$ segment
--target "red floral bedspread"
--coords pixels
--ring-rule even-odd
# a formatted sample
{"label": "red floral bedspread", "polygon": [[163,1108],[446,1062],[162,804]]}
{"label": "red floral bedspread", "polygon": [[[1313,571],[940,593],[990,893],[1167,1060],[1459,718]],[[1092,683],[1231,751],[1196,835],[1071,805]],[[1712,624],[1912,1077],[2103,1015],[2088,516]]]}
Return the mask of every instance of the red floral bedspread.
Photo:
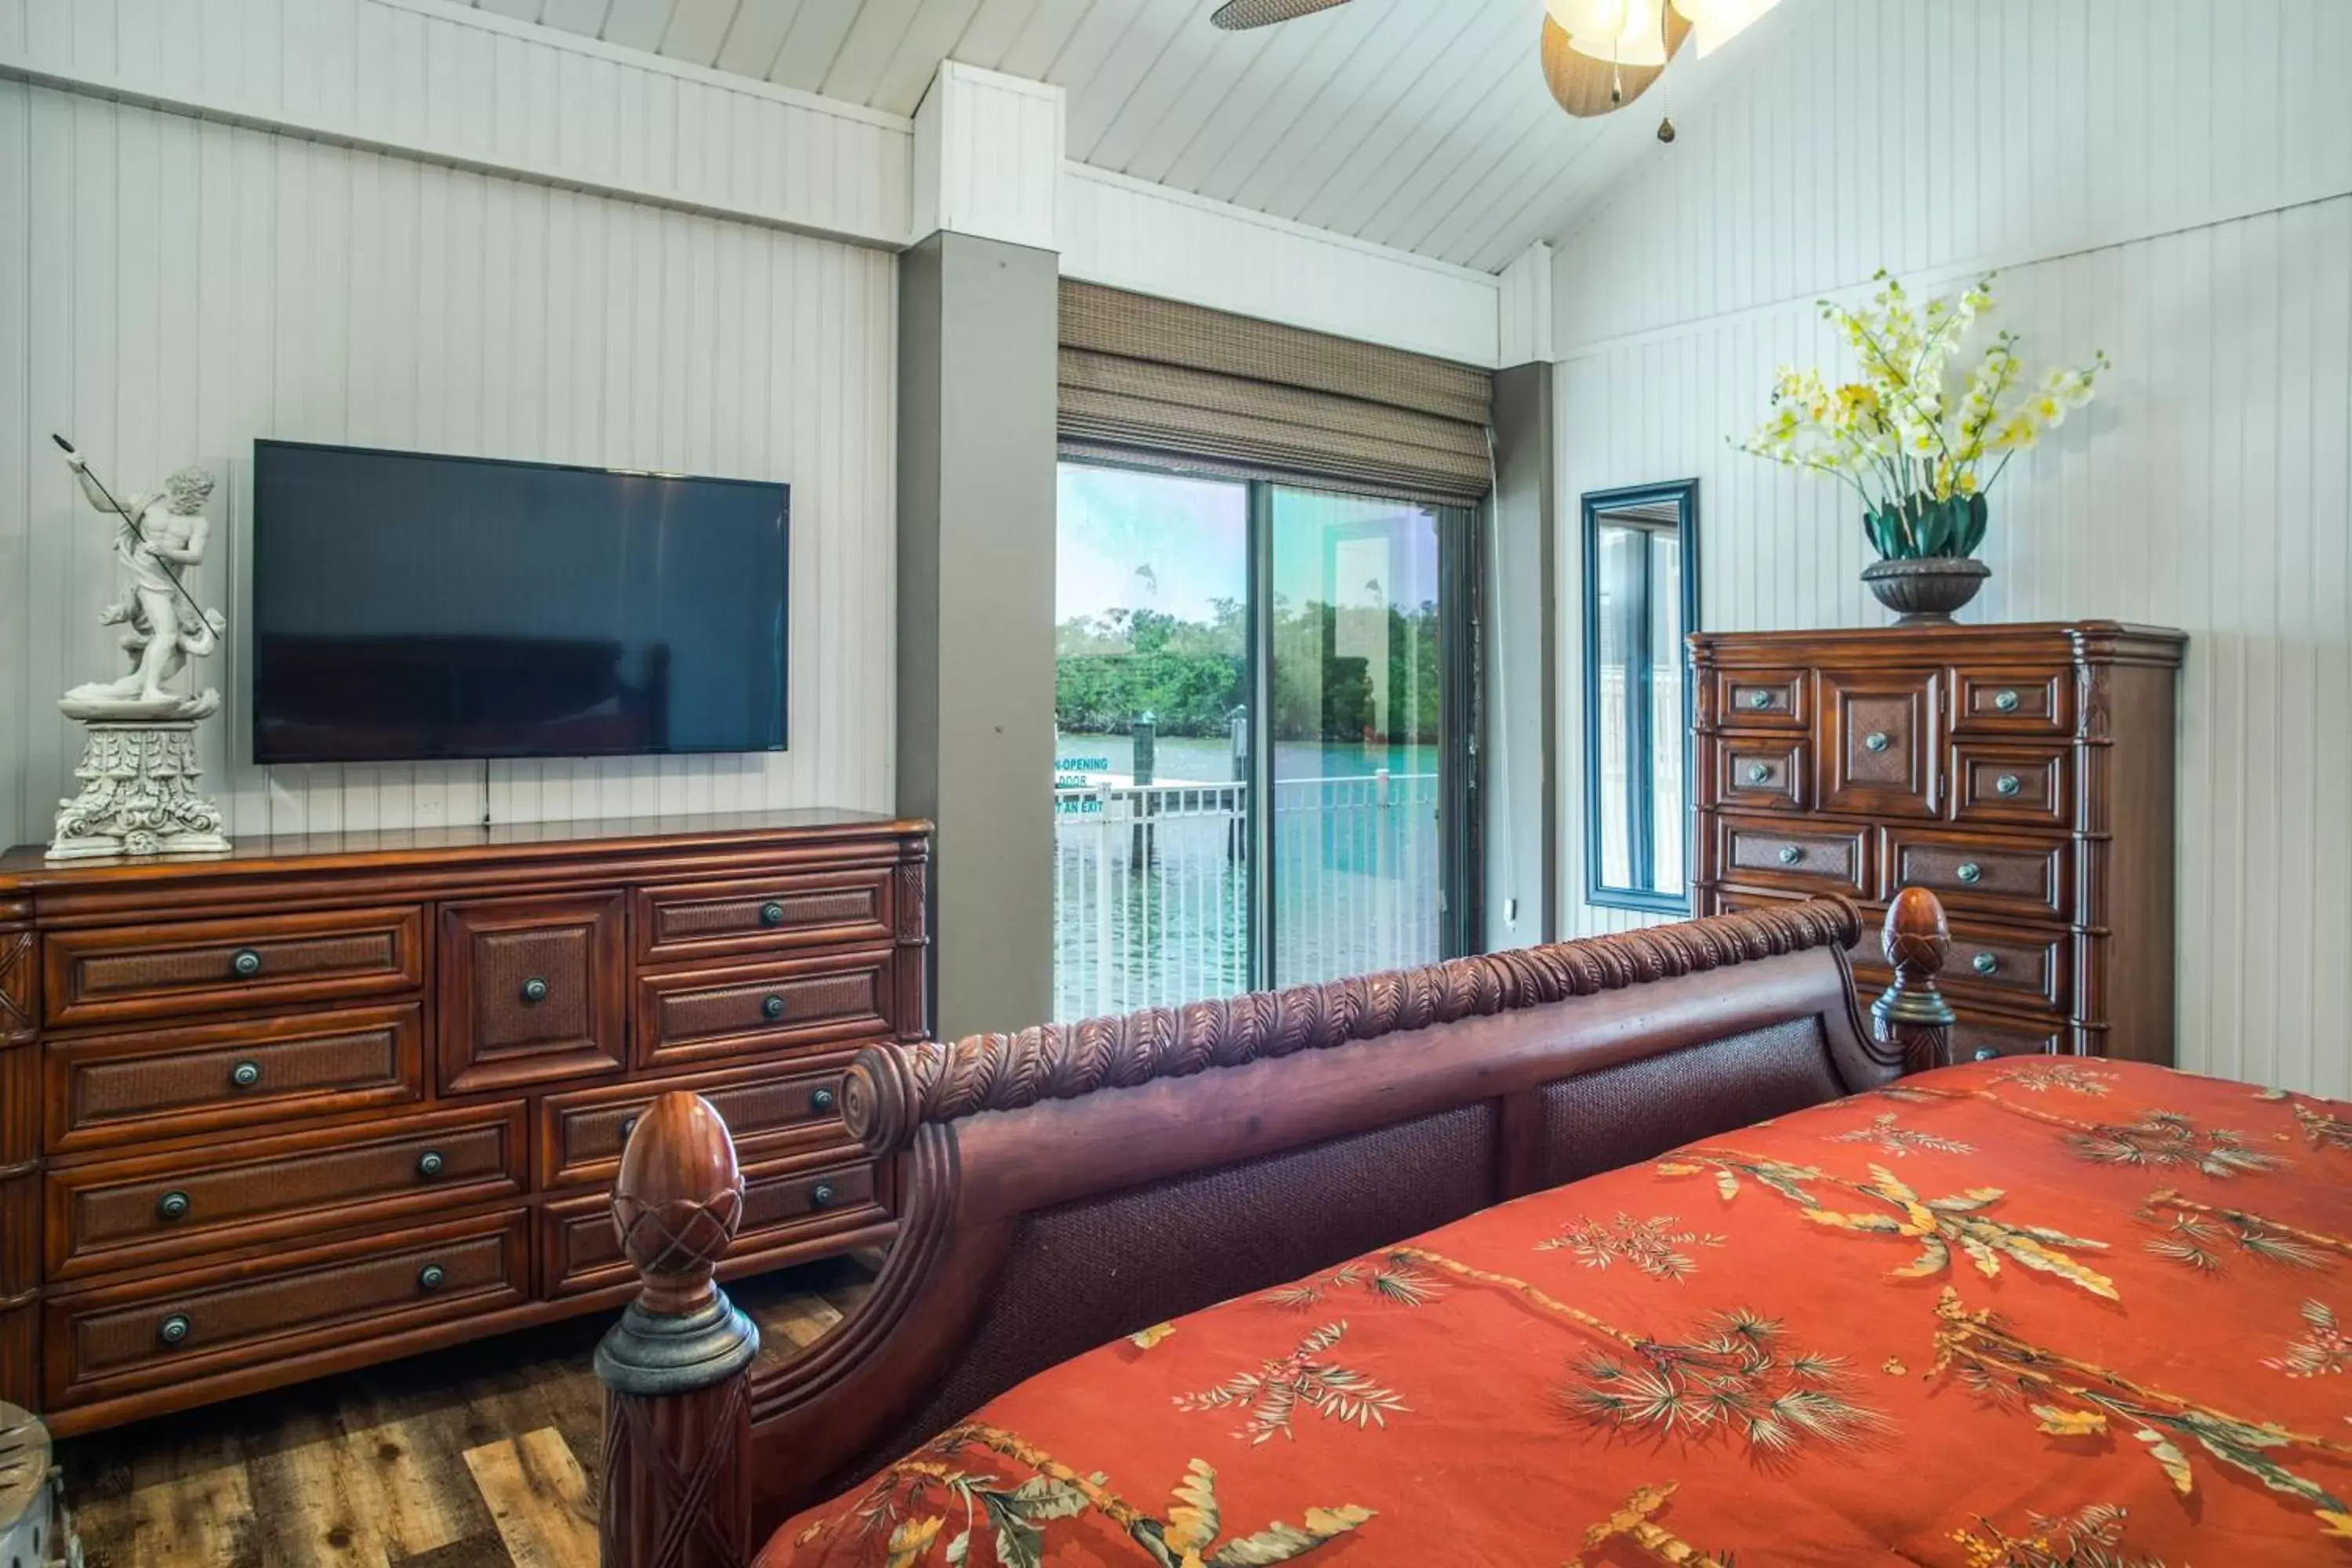
{"label": "red floral bedspread", "polygon": [[761,1561],[771,1565],[1060,1564],[1734,1564],[1900,1563],[2029,1568],[2352,1563],[2352,1345],[2336,1312],[2352,1307],[2352,1107],[2131,1065],[2036,1060],[1960,1065],[1497,1207],[1275,1291],[1228,1302],[1093,1352],[1021,1385],[863,1488],[787,1524]]}

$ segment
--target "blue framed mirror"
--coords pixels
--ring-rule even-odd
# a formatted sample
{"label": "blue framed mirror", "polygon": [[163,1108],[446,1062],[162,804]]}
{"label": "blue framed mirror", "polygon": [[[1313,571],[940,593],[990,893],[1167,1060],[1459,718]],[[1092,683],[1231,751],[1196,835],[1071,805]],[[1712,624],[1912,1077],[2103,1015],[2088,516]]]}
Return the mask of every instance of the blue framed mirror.
{"label": "blue framed mirror", "polygon": [[1685,638],[1698,627],[1697,480],[1686,480],[1586,493],[1582,499],[1586,843],[1586,900],[1589,905],[1677,915],[1691,911],[1692,703]]}

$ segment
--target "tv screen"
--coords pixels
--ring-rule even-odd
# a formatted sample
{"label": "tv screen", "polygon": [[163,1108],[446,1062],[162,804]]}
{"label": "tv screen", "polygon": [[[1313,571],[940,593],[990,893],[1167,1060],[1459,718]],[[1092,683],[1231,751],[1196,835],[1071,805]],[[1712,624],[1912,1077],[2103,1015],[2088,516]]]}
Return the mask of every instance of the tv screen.
{"label": "tv screen", "polygon": [[785,746],[789,488],[780,484],[624,472],[276,441],[256,442],[252,594],[254,761],[263,763],[741,752]]}

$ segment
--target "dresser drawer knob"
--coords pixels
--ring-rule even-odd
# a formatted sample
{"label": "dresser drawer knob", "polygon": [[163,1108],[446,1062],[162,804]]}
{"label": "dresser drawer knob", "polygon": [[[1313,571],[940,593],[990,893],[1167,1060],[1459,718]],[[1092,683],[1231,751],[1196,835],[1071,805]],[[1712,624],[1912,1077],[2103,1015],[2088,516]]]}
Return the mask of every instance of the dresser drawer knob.
{"label": "dresser drawer knob", "polygon": [[189,1196],[183,1191],[173,1190],[163,1194],[157,1204],[158,1217],[166,1222],[175,1222],[186,1216],[192,1205]]}
{"label": "dresser drawer knob", "polygon": [[1993,700],[1993,705],[1997,710],[2004,713],[2014,712],[2021,705],[2021,696],[2015,689],[2002,689],[1996,694]]}
{"label": "dresser drawer knob", "polygon": [[1998,1059],[2000,1052],[1990,1047],[1985,1047],[1975,1051],[1973,1059],[1979,1062]]}
{"label": "dresser drawer knob", "polygon": [[782,1018],[785,1011],[785,1004],[782,996],[772,994],[763,999],[761,1005],[763,1016],[771,1021]]}
{"label": "dresser drawer knob", "polygon": [[1794,845],[1781,847],[1778,853],[1778,859],[1783,866],[1796,866],[1801,861],[1803,855],[1801,848]]}
{"label": "dresser drawer knob", "polygon": [[520,990],[521,1000],[527,1005],[535,1005],[544,1002],[550,994],[550,985],[544,978],[533,976],[525,981]]}
{"label": "dresser drawer knob", "polygon": [[262,955],[257,951],[248,948],[237,950],[232,957],[232,969],[239,978],[250,978],[259,974],[263,966]]}
{"label": "dresser drawer knob", "polygon": [[1768,689],[1758,689],[1749,692],[1747,699],[1747,704],[1751,710],[1761,710],[1769,709],[1773,706],[1773,697]]}
{"label": "dresser drawer knob", "polygon": [[2021,793],[2022,786],[2021,777],[2014,773],[2003,773],[1996,779],[1994,787],[1997,794],[2005,797],[2013,797]]}
{"label": "dresser drawer knob", "polygon": [[623,1119],[618,1129],[619,1141],[625,1149],[638,1124],[639,1117],[635,1113]]}
{"label": "dresser drawer knob", "polygon": [[185,1314],[174,1313],[163,1318],[158,1327],[158,1340],[166,1346],[175,1346],[185,1341],[192,1331],[192,1321]]}
{"label": "dresser drawer knob", "polygon": [[229,1076],[231,1084],[237,1089],[252,1088],[259,1084],[263,1070],[258,1063],[249,1060],[235,1063]]}
{"label": "dresser drawer knob", "polygon": [[1983,874],[1982,867],[1978,862],[1963,862],[1956,868],[1955,876],[1961,883],[1973,885],[1981,880]]}
{"label": "dresser drawer knob", "polygon": [[1891,737],[1884,731],[1874,731],[1868,733],[1864,740],[1864,745],[1867,751],[1875,753],[1886,752],[1891,744]]}
{"label": "dresser drawer knob", "polygon": [[761,925],[771,927],[781,925],[785,921],[786,913],[784,906],[780,902],[772,900],[761,904],[759,912],[759,919]]}
{"label": "dresser drawer knob", "polygon": [[818,1114],[826,1114],[833,1111],[836,1103],[835,1092],[831,1089],[820,1088],[812,1092],[810,1102],[812,1111]]}
{"label": "dresser drawer knob", "polygon": [[830,1183],[820,1183],[809,1191],[809,1205],[814,1209],[824,1209],[831,1206],[835,1200],[835,1190]]}
{"label": "dresser drawer knob", "polygon": [[1998,955],[1989,952],[1981,952],[1974,955],[1971,963],[1976,973],[1982,975],[1990,975],[1997,972],[2000,966]]}
{"label": "dresser drawer knob", "polygon": [[1769,764],[1760,762],[1750,764],[1747,771],[1747,778],[1750,783],[1761,784],[1769,782],[1771,776],[1771,769]]}
{"label": "dresser drawer knob", "polygon": [[427,1264],[419,1272],[416,1281],[417,1287],[421,1291],[431,1292],[438,1289],[445,1283],[446,1272],[442,1266],[436,1264]]}
{"label": "dresser drawer knob", "polygon": [[416,1172],[421,1178],[430,1180],[439,1177],[446,1168],[446,1158],[439,1151],[428,1150],[421,1153],[416,1162]]}

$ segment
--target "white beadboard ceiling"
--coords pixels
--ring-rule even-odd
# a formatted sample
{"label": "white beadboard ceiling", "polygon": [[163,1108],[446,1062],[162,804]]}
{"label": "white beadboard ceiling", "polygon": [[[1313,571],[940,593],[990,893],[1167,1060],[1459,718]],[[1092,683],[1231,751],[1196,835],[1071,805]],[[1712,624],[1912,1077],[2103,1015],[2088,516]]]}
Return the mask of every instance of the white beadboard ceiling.
{"label": "white beadboard ceiling", "polygon": [[1685,60],[1639,105],[1601,121],[1577,121],[1553,105],[1537,63],[1540,0],[1360,0],[1277,26],[1230,35],[1209,25],[1215,0],[472,0],[480,9],[895,113],[912,114],[943,58],[1061,86],[1068,92],[1068,156],[1097,167],[1451,263],[1497,272],[1534,241],[1558,232],[1650,136],[1691,62]]}

